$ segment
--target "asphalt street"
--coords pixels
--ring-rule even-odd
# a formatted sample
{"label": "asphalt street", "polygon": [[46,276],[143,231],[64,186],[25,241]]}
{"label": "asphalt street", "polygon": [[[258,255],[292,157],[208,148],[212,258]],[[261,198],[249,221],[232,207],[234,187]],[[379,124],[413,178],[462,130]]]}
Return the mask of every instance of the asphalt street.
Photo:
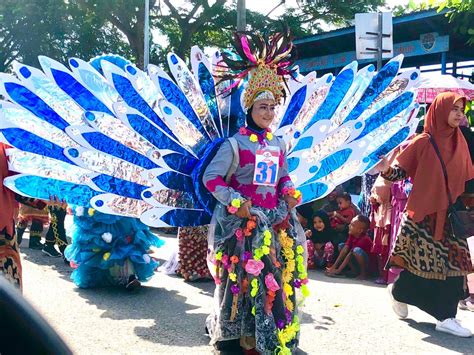
{"label": "asphalt street", "polygon": [[[40,252],[22,247],[24,283],[24,295],[62,336],[76,354],[210,354],[212,350],[204,333],[204,320],[210,311],[214,286],[211,281],[188,283],[178,277],[157,273],[152,280],[135,292],[131,293],[119,288],[79,289],[70,280],[71,269],[59,258],[50,258]],[[324,354],[341,353],[348,354],[451,353],[474,354],[474,338],[464,339],[434,331],[434,319],[411,306],[409,317],[405,320],[399,320],[392,312],[385,287],[366,281],[326,278],[322,272],[309,271],[311,295],[302,309],[302,328],[299,354]],[[474,330],[474,312],[459,310],[458,317],[464,325]],[[176,239],[167,237],[165,246],[159,252],[163,258],[176,244]],[[27,245],[28,240],[24,239],[23,246]]]}

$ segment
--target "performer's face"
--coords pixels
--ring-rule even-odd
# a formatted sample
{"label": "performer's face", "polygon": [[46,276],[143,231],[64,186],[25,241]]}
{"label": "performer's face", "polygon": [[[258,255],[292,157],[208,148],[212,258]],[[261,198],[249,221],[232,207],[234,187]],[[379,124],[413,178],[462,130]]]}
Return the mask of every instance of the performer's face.
{"label": "performer's face", "polygon": [[256,125],[263,129],[268,128],[271,124],[275,117],[276,111],[276,105],[274,100],[268,99],[263,99],[255,102],[252,108],[251,114],[254,121]]}

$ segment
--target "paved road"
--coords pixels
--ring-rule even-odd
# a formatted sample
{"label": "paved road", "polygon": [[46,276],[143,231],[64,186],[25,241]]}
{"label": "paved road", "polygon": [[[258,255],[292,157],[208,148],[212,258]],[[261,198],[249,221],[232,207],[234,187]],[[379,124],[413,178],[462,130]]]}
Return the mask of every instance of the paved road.
{"label": "paved road", "polygon": [[[210,354],[212,350],[203,334],[203,323],[210,310],[213,288],[212,282],[186,283],[177,277],[158,274],[139,291],[131,294],[121,289],[78,289],[69,279],[71,271],[60,259],[52,259],[38,251],[22,248],[24,275],[24,295],[58,331],[77,354],[149,354],[154,353],[171,354]],[[301,354],[336,353],[455,353],[474,354],[474,338],[464,339],[436,332],[432,318],[418,310],[411,308],[409,318],[404,321],[398,320],[391,310],[385,288],[372,283],[345,279],[329,279],[319,272],[311,271],[309,286],[312,295],[307,301],[302,311]],[[460,310],[457,317],[474,331],[474,313]],[[169,246],[177,240],[166,238]]]}

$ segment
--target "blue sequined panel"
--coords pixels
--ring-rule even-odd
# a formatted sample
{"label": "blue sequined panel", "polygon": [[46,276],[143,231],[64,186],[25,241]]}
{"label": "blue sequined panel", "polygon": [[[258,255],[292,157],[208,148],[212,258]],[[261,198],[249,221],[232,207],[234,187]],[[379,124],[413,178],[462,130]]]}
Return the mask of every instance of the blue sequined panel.
{"label": "blue sequined panel", "polygon": [[329,91],[324,101],[305,129],[305,131],[315,123],[321,120],[328,119],[332,117],[338,106],[343,99],[350,88],[353,82],[354,78],[354,73],[352,69],[346,69],[337,76],[334,82],[331,86]]}
{"label": "blue sequined panel", "polygon": [[15,187],[25,195],[44,200],[49,200],[50,196],[56,195],[59,199],[64,199],[69,204],[86,207],[90,207],[89,201],[93,197],[100,194],[99,192],[93,190],[87,186],[83,185],[79,185],[58,180],[57,180],[35,176],[27,175],[25,176],[21,176],[15,179]]}
{"label": "blue sequined panel", "polygon": [[123,145],[111,139],[99,132],[89,132],[87,133],[82,133],[82,137],[92,146],[96,149],[100,151],[124,160],[136,165],[142,167],[146,169],[152,169],[157,167],[156,164],[146,157]]}
{"label": "blue sequined panel", "polygon": [[162,157],[163,159],[170,168],[176,171],[180,172],[184,174],[190,175],[193,169],[197,163],[197,159],[192,158],[184,156],[180,154],[168,154]]}
{"label": "blue sequined panel", "polygon": [[301,138],[297,143],[295,147],[292,149],[292,153],[294,153],[300,150],[308,149],[312,147],[313,139],[313,137],[309,136],[307,137]]}
{"label": "blue sequined panel", "polygon": [[198,74],[199,82],[203,95],[212,117],[215,125],[217,128],[221,137],[223,136],[223,130],[218,108],[218,104],[216,96],[215,85],[214,79],[211,74],[207,68],[203,63],[199,63]]}
{"label": "blue sequined panel", "polygon": [[66,157],[63,152],[63,148],[53,143],[24,130],[17,128],[7,128],[0,130],[7,140],[8,140],[9,144],[24,151],[33,153],[49,157],[75,165],[75,164]]}
{"label": "blue sequined panel", "polygon": [[387,122],[395,116],[407,108],[412,102],[414,96],[412,92],[406,92],[401,95],[368,118],[365,122],[365,126],[363,130],[359,136],[354,140],[357,140],[365,136]]}
{"label": "blue sequined panel", "polygon": [[384,66],[374,77],[361,98],[359,102],[356,106],[347,117],[344,122],[352,120],[357,119],[368,106],[373,102],[376,97],[386,89],[398,72],[400,64],[398,61],[391,61]]}
{"label": "blue sequined panel", "polygon": [[112,76],[113,84],[117,91],[128,105],[133,108],[139,111],[151,121],[172,137],[176,138],[172,132],[155,112],[147,103],[136,91],[130,81],[126,78],[117,74],[113,73]]}
{"label": "blue sequined panel", "polygon": [[130,125],[134,130],[145,138],[156,147],[159,149],[169,149],[175,151],[184,155],[190,156],[189,152],[177,143],[164,133],[158,129],[140,115],[130,114],[126,116]]}
{"label": "blue sequined panel", "polygon": [[70,124],[64,120],[49,106],[35,94],[26,88],[22,86],[15,83],[6,82],[4,85],[7,92],[13,100],[31,112],[35,115],[62,130],[63,130]]}
{"label": "blue sequined panel", "polygon": [[305,85],[296,91],[291,98],[291,100],[279,125],[279,128],[284,126],[291,125],[297,116],[303,105],[304,104],[307,90],[307,86]]}
{"label": "blue sequined panel", "polygon": [[299,165],[300,159],[296,157],[292,157],[287,159],[288,167],[288,172],[290,173],[296,169],[297,169]]}
{"label": "blue sequined panel", "polygon": [[113,113],[99,100],[88,90],[71,75],[62,71],[51,68],[51,72],[57,85],[63,90],[80,105],[83,109],[91,111],[97,111],[107,113],[113,116]]}
{"label": "blue sequined panel", "polygon": [[410,127],[404,127],[395,134],[380,147],[363,160],[364,163],[369,163],[365,171],[369,170],[380,160],[378,156],[386,155],[395,148],[407,139],[409,135],[410,131]]}
{"label": "blue sequined panel", "polygon": [[302,194],[302,203],[306,203],[317,199],[325,194],[328,189],[328,187],[326,184],[317,182],[318,183],[313,183],[305,185],[298,187]]}
{"label": "blue sequined panel", "polygon": [[166,213],[159,219],[171,226],[198,226],[208,224],[210,223],[210,218],[205,212],[197,210],[182,210],[176,209],[178,210],[173,210]]}
{"label": "blue sequined panel", "polygon": [[110,176],[108,175],[102,174],[92,179],[92,180],[99,188],[106,192],[107,192],[126,197],[137,199],[141,199],[141,193],[148,187],[131,182]]}
{"label": "blue sequined panel", "polygon": [[194,111],[192,107],[189,103],[186,97],[180,89],[172,82],[162,77],[158,78],[161,90],[168,101],[177,107],[183,114],[199,131],[205,138],[209,141],[208,135],[201,122]]}
{"label": "blue sequined panel", "polygon": [[159,175],[157,178],[163,185],[170,189],[190,192],[194,191],[193,184],[191,177],[181,174],[174,172],[167,172]]}
{"label": "blue sequined panel", "polygon": [[314,176],[302,184],[307,184],[318,180],[324,177],[341,167],[349,158],[352,152],[352,149],[346,148],[335,153],[323,159],[320,164],[320,168]]}
{"label": "blue sequined panel", "polygon": [[240,128],[246,126],[246,118],[245,113],[242,108],[240,99],[243,91],[243,85],[241,85],[232,92],[231,99],[231,105],[229,123],[229,135],[230,137],[237,133]]}

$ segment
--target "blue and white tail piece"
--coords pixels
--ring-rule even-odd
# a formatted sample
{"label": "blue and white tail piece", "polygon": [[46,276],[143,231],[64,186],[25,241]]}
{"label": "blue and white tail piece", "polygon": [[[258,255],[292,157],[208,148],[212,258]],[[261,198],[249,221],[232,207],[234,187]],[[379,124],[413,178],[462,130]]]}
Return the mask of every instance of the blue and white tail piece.
{"label": "blue and white tail piece", "polygon": [[[42,70],[14,62],[14,75],[0,73],[0,94],[6,99],[0,102],[0,140],[14,148],[9,150],[9,169],[19,174],[4,179],[5,186],[22,195],[42,199],[55,195],[74,205],[94,208],[105,213],[140,218],[142,222],[154,227],[191,226],[209,223],[210,217],[203,206],[209,205],[195,193],[194,171],[211,145],[234,134],[246,121],[241,102],[242,86],[228,95],[222,95],[231,83],[218,82],[216,73],[226,69],[216,65],[221,55],[217,52],[212,58],[206,57],[201,49],[193,47],[191,53],[191,70],[173,53],[168,54],[168,63],[172,78],[158,66],[150,65],[147,74],[120,56],[108,55],[100,56],[88,62],[75,58],[69,60],[69,68],[47,57],[39,57]],[[357,175],[361,175],[376,165],[380,156],[389,153],[414,133],[418,123],[418,105],[414,102],[419,75],[416,69],[399,74],[403,56],[392,58],[377,74],[372,64],[359,70],[356,62],[349,64],[336,76],[327,74],[318,79],[314,72],[289,81],[287,99],[273,128],[277,136],[283,137],[287,145],[289,170],[296,187],[302,191],[305,202],[322,198],[340,184]]]}

